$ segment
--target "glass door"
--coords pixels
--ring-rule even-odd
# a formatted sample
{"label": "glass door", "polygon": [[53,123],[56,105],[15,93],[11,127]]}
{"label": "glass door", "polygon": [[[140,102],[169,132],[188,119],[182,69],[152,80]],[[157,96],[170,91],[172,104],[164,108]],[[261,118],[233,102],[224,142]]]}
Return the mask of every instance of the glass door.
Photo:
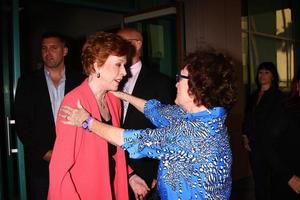
{"label": "glass door", "polygon": [[151,64],[150,66],[174,79],[178,69],[178,66],[181,64],[183,56],[183,47],[181,15],[181,4],[175,4],[146,11],[128,15],[124,17],[124,25],[138,29],[142,33],[144,41],[143,42],[143,46],[142,59]]}
{"label": "glass door", "polygon": [[1,88],[2,92],[1,105],[1,113],[3,113],[1,130],[0,151],[1,156],[0,159],[0,199],[15,200],[26,200],[26,191],[25,176],[24,159],[23,146],[17,137],[14,129],[13,108],[14,95],[18,78],[20,74],[19,31],[19,4],[18,0],[14,0],[10,1],[1,1],[1,34],[0,32],[1,48],[0,54],[1,60]]}

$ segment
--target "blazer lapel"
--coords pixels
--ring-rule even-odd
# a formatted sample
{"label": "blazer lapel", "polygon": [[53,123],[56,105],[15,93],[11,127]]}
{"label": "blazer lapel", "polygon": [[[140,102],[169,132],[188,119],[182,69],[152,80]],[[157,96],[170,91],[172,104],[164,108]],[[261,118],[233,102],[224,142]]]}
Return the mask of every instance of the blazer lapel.
{"label": "blazer lapel", "polygon": [[41,105],[40,106],[44,107],[51,117],[54,124],[53,113],[51,103],[51,101],[48,89],[46,78],[44,73],[44,69],[43,68],[39,71],[37,79],[37,87],[39,91],[36,91],[39,93],[38,98],[42,98],[45,100],[39,101],[43,104]]}
{"label": "blazer lapel", "polygon": [[65,74],[66,78],[65,87],[65,91],[64,95],[65,95],[74,88],[71,86],[73,85],[72,81],[73,79],[72,74],[71,74],[69,69],[67,68],[65,68]]}
{"label": "blazer lapel", "polygon": [[[139,97],[143,89],[144,84],[143,83],[146,77],[144,76],[147,76],[147,70],[145,66],[142,66],[141,70],[136,82],[133,90],[132,95],[135,96]],[[125,124],[127,123],[128,119],[128,117],[127,116],[131,114],[133,111],[134,113],[134,106],[133,106],[130,104],[129,104],[125,118],[124,123]]]}

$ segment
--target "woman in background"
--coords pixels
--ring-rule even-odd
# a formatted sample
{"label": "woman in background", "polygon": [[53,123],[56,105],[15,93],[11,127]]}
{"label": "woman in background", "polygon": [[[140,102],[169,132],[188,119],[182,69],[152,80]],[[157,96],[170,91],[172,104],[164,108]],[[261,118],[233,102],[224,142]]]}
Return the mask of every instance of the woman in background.
{"label": "woman in background", "polygon": [[256,81],[257,89],[253,92],[248,100],[246,110],[244,122],[243,127],[243,132],[244,144],[245,148],[249,151],[250,155],[250,162],[253,174],[254,181],[255,185],[255,192],[256,200],[268,200],[270,196],[270,169],[267,163],[266,155],[264,150],[267,138],[265,137],[268,133],[267,124],[274,112],[280,105],[282,101],[283,97],[282,93],[279,89],[279,78],[277,70],[275,65],[271,62],[263,62],[258,66],[256,77]]}
{"label": "woman in background", "polygon": [[[232,156],[225,122],[228,110],[235,101],[235,92],[233,82],[233,62],[222,54],[208,51],[199,51],[188,55],[185,64],[178,75],[177,90],[176,105],[163,105],[155,99],[147,101],[121,92],[114,93],[120,98],[132,104],[157,126],[157,129],[134,130],[126,130],[110,126],[95,119],[90,120],[90,114],[79,104],[77,109],[67,106],[62,107],[61,117],[66,119],[65,123],[79,127],[87,123],[90,130],[111,143],[120,146],[128,151],[131,158],[149,157],[159,159],[158,186],[159,193],[162,200],[187,199],[216,199],[224,200],[230,198],[231,186],[231,172]],[[139,199],[144,199],[143,195]]]}

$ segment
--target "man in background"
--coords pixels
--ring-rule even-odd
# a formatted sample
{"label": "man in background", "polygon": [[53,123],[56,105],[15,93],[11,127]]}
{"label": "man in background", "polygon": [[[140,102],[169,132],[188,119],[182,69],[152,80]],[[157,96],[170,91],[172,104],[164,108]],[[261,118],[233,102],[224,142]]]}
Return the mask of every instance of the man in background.
{"label": "man in background", "polygon": [[[118,35],[131,42],[135,48],[136,52],[132,59],[132,64],[129,69],[129,76],[124,85],[123,90],[125,92],[144,99],[157,99],[166,104],[173,104],[175,96],[175,88],[171,81],[167,76],[155,71],[145,63],[141,61],[141,56],[143,41],[142,33],[135,29],[126,27],[118,31]],[[134,170],[129,176],[129,183],[131,187],[129,192],[130,196],[130,199],[136,199],[142,194],[144,190],[154,189],[156,185],[156,180],[158,165],[158,161],[150,158],[144,158],[140,159],[129,159],[128,165]],[[123,112],[123,128],[128,129],[137,129],[154,128],[151,122],[140,112],[127,102],[123,102],[124,107]]]}
{"label": "man in background", "polygon": [[64,37],[57,33],[46,33],[42,35],[41,48],[41,52],[43,63],[43,67],[26,76],[19,79],[15,99],[15,113],[17,133],[24,146],[25,154],[25,160],[26,174],[28,193],[28,199],[33,200],[42,200],[47,198],[49,175],[48,167],[55,139],[55,123],[59,107],[64,95],[81,83],[84,77],[81,72],[72,71],[65,66],[65,57],[68,53],[68,48]]}

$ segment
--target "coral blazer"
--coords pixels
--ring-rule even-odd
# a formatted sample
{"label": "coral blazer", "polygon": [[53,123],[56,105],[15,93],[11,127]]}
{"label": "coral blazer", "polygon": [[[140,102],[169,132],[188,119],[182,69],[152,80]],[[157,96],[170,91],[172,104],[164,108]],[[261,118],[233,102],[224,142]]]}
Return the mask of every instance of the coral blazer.
{"label": "coral blazer", "polygon": [[[50,172],[50,180],[48,196],[48,200],[75,200],[79,199],[84,200],[112,200],[112,191],[110,181],[108,147],[108,143],[100,137],[81,128],[64,124],[61,122],[62,118],[58,117],[56,124],[56,139],[49,168]],[[96,100],[90,88],[86,79],[82,84],[66,95],[61,105],[68,105],[76,107],[78,99],[84,108],[97,120],[101,120],[100,114]],[[124,150],[117,146],[117,151],[114,157],[116,163],[115,170],[114,191],[116,200],[128,200],[128,193],[127,170]],[[120,126],[121,112],[121,107],[120,100],[110,93],[107,93],[106,98],[112,119],[113,126]]]}

